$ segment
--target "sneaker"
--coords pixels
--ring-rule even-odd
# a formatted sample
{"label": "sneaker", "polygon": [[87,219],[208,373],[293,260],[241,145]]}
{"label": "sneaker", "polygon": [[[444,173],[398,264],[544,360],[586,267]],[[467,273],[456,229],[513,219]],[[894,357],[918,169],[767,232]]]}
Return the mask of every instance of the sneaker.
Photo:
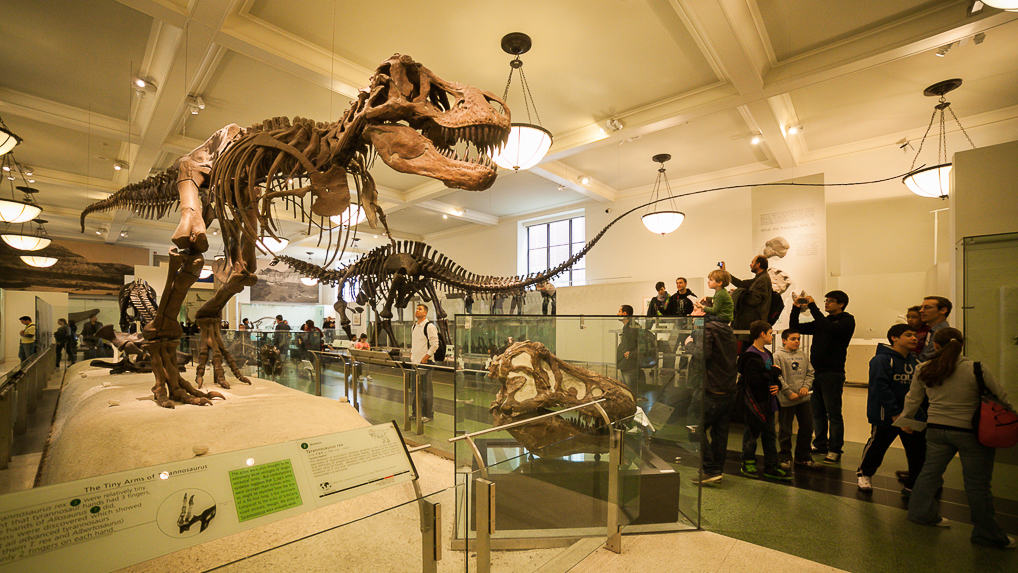
{"label": "sneaker", "polygon": [[702,475],[696,478],[693,478],[692,482],[695,484],[713,484],[720,483],[723,478],[723,474],[715,474],[711,475]]}
{"label": "sneaker", "polygon": [[774,468],[769,470],[765,469],[764,473],[764,477],[770,479],[780,481],[791,481],[792,477],[790,473],[780,468]]}
{"label": "sneaker", "polygon": [[932,525],[934,525],[938,527],[946,528],[950,528],[951,526],[951,522],[947,519],[942,516],[941,516],[937,522]]}
{"label": "sneaker", "polygon": [[904,483],[911,477],[909,472],[906,470],[897,470],[895,473],[897,480]]}
{"label": "sneaker", "polygon": [[873,489],[870,476],[860,475],[857,476],[857,483],[859,491],[868,492],[872,492]]}
{"label": "sneaker", "polygon": [[432,421],[434,419],[431,417],[426,416],[421,419],[422,423],[428,423]]}
{"label": "sneaker", "polygon": [[1007,549],[1014,550],[1018,547],[1018,540],[1013,537],[1007,536],[1008,542],[1006,545],[1002,546],[1003,549]]}
{"label": "sneaker", "polygon": [[795,464],[796,466],[811,469],[816,468],[818,464],[812,460],[804,460],[800,461],[796,461]]}
{"label": "sneaker", "polygon": [[779,467],[783,470],[787,471],[791,469],[792,464],[791,461],[783,461],[779,463]]}
{"label": "sneaker", "polygon": [[819,448],[816,447],[812,448],[811,453],[816,455],[827,454],[828,450],[825,448]]}
{"label": "sneaker", "polygon": [[906,498],[911,496],[912,492],[912,488],[910,488],[906,486],[907,487],[903,487],[901,491],[901,495]]}
{"label": "sneaker", "polygon": [[840,463],[841,455],[840,453],[832,452],[828,452],[822,461],[825,463],[832,464],[836,464]]}
{"label": "sneaker", "polygon": [[745,476],[755,479],[759,479],[760,475],[759,475],[755,461],[749,461],[743,463],[740,469],[740,473]]}

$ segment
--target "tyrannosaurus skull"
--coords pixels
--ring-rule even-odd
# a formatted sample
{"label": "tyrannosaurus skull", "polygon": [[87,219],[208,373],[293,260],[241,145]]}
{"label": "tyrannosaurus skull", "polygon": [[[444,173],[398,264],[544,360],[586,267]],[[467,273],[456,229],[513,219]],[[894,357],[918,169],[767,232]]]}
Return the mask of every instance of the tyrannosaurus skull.
{"label": "tyrannosaurus skull", "polygon": [[[490,408],[495,424],[501,425],[531,418],[560,409],[578,405],[605,398],[601,405],[613,421],[632,415],[636,410],[635,400],[631,391],[619,382],[578,366],[562,361],[539,342],[525,341],[512,344],[500,355],[494,358],[489,369],[489,376],[500,382],[500,388]],[[578,415],[571,420],[561,416],[554,416],[510,429],[510,433],[525,447],[540,454],[556,456],[579,451],[599,451],[607,442],[602,439],[603,419],[596,407],[590,406],[575,411]]]}
{"label": "tyrannosaurus skull", "polygon": [[408,56],[396,54],[377,68],[371,84],[364,135],[386,164],[397,171],[425,176],[441,180],[449,187],[471,190],[486,190],[495,180],[497,168],[486,153],[504,143],[509,134],[510,124],[509,110],[503,101],[491,93],[469,86],[444,80]]}

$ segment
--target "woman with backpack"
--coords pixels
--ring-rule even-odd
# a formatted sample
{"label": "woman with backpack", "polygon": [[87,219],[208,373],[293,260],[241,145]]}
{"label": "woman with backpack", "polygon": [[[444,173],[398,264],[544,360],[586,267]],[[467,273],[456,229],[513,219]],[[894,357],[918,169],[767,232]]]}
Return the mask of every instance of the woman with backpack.
{"label": "woman with backpack", "polygon": [[[979,364],[962,355],[964,337],[958,329],[948,327],[937,331],[933,338],[935,353],[930,360],[919,365],[916,371],[900,417],[911,420],[924,400],[928,398],[927,447],[926,461],[915,483],[909,504],[908,518],[916,523],[948,527],[950,523],[940,515],[935,494],[943,484],[943,474],[956,452],[960,455],[966,493],[974,526],[971,536],[972,543],[994,547],[1015,549],[1016,540],[1008,536],[996,521],[990,487],[996,449],[980,444],[973,426],[973,417],[981,403],[978,378],[981,368]],[[1008,405],[1006,393],[987,370],[980,373],[986,388],[1003,403]],[[904,431],[911,433],[911,428],[903,427]]]}

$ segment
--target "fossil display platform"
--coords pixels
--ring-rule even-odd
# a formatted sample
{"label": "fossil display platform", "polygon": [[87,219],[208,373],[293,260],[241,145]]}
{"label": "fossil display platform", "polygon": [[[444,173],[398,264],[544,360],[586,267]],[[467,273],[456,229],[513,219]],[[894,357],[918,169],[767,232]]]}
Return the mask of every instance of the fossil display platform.
{"label": "fossil display platform", "polygon": [[[228,398],[206,407],[180,406],[172,410],[161,408],[153,401],[150,389],[153,382],[152,374],[109,375],[107,370],[79,363],[67,371],[46,455],[41,470],[39,486],[194,457],[196,446],[214,454],[370,425],[347,403],[307,395],[266,380],[252,379],[253,385],[236,384],[229,390],[220,390]],[[407,566],[420,567],[420,535],[416,504],[402,505],[416,498],[412,486],[406,484],[388,488],[152,559],[127,568],[132,571],[203,571],[236,561],[227,569],[241,570],[279,568],[290,570],[334,570],[340,561],[355,570],[405,570]],[[422,451],[412,454],[425,495],[436,491],[452,507],[452,462]],[[463,568],[462,553],[448,552],[441,569]],[[444,539],[450,539],[452,519],[446,521]]]}

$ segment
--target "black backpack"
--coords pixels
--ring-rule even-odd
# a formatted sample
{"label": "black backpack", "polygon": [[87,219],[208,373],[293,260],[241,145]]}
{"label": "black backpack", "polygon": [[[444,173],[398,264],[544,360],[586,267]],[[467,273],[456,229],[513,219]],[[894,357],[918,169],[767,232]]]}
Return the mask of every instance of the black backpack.
{"label": "black backpack", "polygon": [[[447,349],[446,343],[442,335],[441,329],[437,334],[438,340],[438,346],[433,357],[435,362],[444,362],[446,357]],[[429,321],[424,328],[424,332],[426,339],[428,334],[428,328],[432,323]]]}
{"label": "black backpack", "polygon": [[647,368],[655,366],[658,360],[658,342],[656,334],[650,330],[643,328],[637,328],[637,350],[639,367],[643,368]]}

